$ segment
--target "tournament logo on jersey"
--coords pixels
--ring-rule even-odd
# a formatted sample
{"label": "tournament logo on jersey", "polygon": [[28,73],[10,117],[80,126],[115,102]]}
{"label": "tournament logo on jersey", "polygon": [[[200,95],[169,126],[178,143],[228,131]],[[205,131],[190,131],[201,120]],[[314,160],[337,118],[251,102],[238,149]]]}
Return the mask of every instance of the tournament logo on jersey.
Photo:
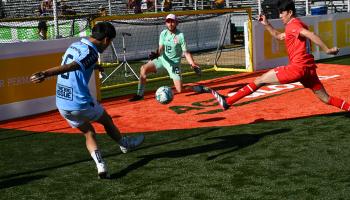
{"label": "tournament logo on jersey", "polygon": [[174,44],[178,44],[179,42],[179,40],[177,36],[175,36],[173,42],[174,40]]}

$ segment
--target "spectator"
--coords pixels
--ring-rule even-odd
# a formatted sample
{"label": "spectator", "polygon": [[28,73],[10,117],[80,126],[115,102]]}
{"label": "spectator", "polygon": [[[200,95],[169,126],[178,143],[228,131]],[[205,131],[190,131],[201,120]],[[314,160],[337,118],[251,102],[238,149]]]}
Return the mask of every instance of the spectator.
{"label": "spectator", "polygon": [[107,11],[105,7],[101,5],[99,8],[98,14],[101,16],[107,16]]}
{"label": "spectator", "polygon": [[47,15],[51,13],[52,12],[52,8],[53,4],[52,0],[44,0],[40,3],[40,7],[39,9],[40,15]]}
{"label": "spectator", "polygon": [[154,2],[155,4],[154,0],[146,0],[147,10],[150,11],[154,11],[155,7],[155,6]]}
{"label": "spectator", "polygon": [[143,0],[128,0],[128,8],[130,9],[134,9],[134,12],[135,14],[142,13],[141,7],[142,1]]}
{"label": "spectator", "polygon": [[73,10],[71,6],[67,5],[65,2],[61,1],[60,5],[61,11],[61,15],[75,15],[76,13],[77,12]]}
{"label": "spectator", "polygon": [[216,9],[223,9],[225,6],[225,0],[216,0],[212,3],[215,4],[212,6]]}
{"label": "spectator", "polygon": [[163,11],[166,12],[170,11],[172,8],[172,0],[163,0],[162,5],[163,3]]}
{"label": "spectator", "polygon": [[41,40],[46,40],[47,38],[47,32],[48,28],[46,22],[47,21],[39,21],[38,26],[38,35]]}

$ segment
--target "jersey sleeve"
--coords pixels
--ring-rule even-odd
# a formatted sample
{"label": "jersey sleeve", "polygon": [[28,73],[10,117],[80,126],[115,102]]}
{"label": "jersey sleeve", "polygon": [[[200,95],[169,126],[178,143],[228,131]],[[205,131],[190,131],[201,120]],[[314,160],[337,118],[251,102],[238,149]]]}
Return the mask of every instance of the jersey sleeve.
{"label": "jersey sleeve", "polygon": [[185,52],[187,51],[187,45],[186,41],[184,37],[184,35],[182,32],[180,35],[180,42],[182,51]]}
{"label": "jersey sleeve", "polygon": [[167,31],[163,30],[165,31],[162,31],[159,37],[159,46],[164,46],[165,36],[165,32]]}
{"label": "jersey sleeve", "polygon": [[86,70],[93,67],[97,63],[98,59],[98,54],[91,48],[93,47],[87,46],[88,47],[84,48],[84,51],[81,51],[80,55],[74,60],[80,65],[81,69],[85,71]]}

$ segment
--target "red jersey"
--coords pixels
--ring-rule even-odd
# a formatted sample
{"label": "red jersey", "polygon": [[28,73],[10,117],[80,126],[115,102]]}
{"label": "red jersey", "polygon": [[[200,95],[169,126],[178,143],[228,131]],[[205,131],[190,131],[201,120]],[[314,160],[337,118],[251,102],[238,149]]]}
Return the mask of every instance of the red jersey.
{"label": "red jersey", "polygon": [[307,67],[314,67],[315,65],[314,58],[312,54],[311,53],[311,41],[305,37],[301,36],[300,32],[302,28],[309,30],[308,29],[307,25],[303,23],[300,19],[296,18],[292,18],[287,24],[285,27],[285,44],[286,46],[289,59],[290,65],[297,66],[302,68]]}

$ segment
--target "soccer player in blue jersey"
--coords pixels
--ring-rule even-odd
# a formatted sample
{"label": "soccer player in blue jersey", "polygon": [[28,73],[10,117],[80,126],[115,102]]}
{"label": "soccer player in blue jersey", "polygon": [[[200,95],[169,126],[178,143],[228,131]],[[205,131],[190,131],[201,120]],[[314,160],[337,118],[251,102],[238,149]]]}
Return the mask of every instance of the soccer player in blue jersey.
{"label": "soccer player in blue jersey", "polygon": [[109,46],[116,35],[115,27],[108,22],[100,22],[93,27],[91,36],[87,39],[83,38],[81,41],[71,44],[64,54],[61,66],[54,67],[34,74],[30,78],[32,82],[39,83],[43,81],[48,77],[57,75],[56,94],[56,104],[60,113],[73,128],[77,128],[85,135],[86,141],[86,146],[89,152],[96,164],[99,178],[109,178],[106,164],[102,157],[96,141],[96,134],[91,122],[95,121],[103,125],[108,135],[119,144],[122,152],[125,153],[139,146],[144,141],[144,136],[140,135],[132,137],[122,136],[109,115],[100,104],[93,99],[89,91],[88,83],[95,68],[97,68],[96,62],[98,61],[98,53],[101,53]]}
{"label": "soccer player in blue jersey", "polygon": [[156,73],[158,70],[163,69],[167,70],[168,73],[173,82],[177,92],[179,93],[183,92],[183,89],[190,90],[201,93],[204,92],[210,92],[208,88],[198,85],[191,87],[183,88],[182,84],[181,69],[180,65],[181,59],[183,54],[193,70],[199,75],[201,74],[201,68],[195,63],[191,54],[187,49],[187,45],[184,38],[184,34],[177,28],[178,22],[177,17],[173,14],[169,14],[166,16],[165,23],[167,28],[160,33],[159,42],[159,47],[156,52],[152,52],[150,56],[150,61],[141,67],[140,74],[140,78],[137,93],[130,101],[135,101],[143,99],[145,89],[147,74],[152,73]]}

